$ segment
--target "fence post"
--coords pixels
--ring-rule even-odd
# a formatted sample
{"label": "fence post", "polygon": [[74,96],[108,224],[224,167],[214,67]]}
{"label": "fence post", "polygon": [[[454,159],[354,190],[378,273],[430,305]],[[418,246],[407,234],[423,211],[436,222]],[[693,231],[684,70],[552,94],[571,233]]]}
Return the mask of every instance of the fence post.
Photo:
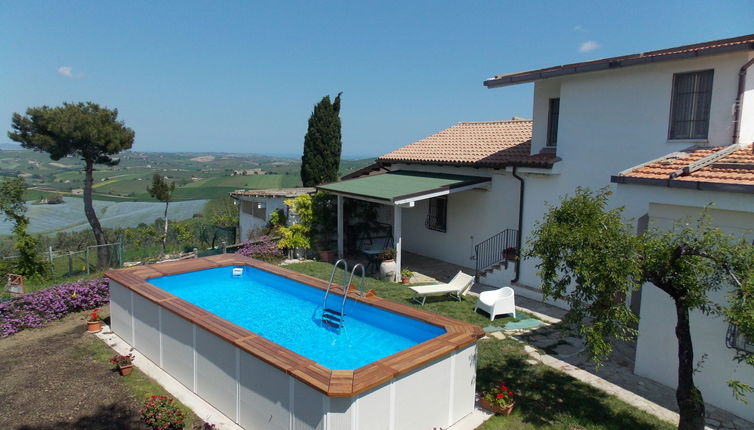
{"label": "fence post", "polygon": [[123,265],[124,260],[123,253],[124,246],[123,243],[123,238],[121,235],[119,243],[119,267],[122,267]]}
{"label": "fence post", "polygon": [[224,241],[222,241],[223,254],[226,254],[227,252],[227,243]]}
{"label": "fence post", "polygon": [[52,264],[53,264],[53,253],[52,246],[49,246],[48,249],[48,253],[49,263]]}
{"label": "fence post", "polygon": [[70,277],[72,274],[72,253],[73,252],[69,251],[68,256],[68,276]]}
{"label": "fence post", "polygon": [[86,250],[85,254],[86,268],[86,272],[88,276],[89,274],[89,251],[90,247],[87,247]]}

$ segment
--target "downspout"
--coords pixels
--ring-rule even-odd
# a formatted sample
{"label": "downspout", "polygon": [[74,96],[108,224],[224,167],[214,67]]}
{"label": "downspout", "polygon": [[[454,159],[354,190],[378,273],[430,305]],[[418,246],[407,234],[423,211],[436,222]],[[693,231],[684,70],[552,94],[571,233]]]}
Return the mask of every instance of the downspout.
{"label": "downspout", "polygon": [[513,165],[512,176],[520,182],[519,205],[518,227],[517,234],[517,256],[515,268],[515,277],[511,281],[512,284],[519,280],[520,273],[521,255],[522,233],[523,218],[524,198],[524,194],[525,184],[523,178],[517,175],[517,167]]}
{"label": "downspout", "polygon": [[[731,144],[736,144],[740,135],[741,119],[740,117],[743,103],[743,96],[745,88],[745,82],[748,68],[754,64],[754,58],[752,58],[741,67],[738,74],[739,74],[737,97],[734,107],[734,121],[735,123],[733,136]],[[754,152],[754,145],[753,150]]]}

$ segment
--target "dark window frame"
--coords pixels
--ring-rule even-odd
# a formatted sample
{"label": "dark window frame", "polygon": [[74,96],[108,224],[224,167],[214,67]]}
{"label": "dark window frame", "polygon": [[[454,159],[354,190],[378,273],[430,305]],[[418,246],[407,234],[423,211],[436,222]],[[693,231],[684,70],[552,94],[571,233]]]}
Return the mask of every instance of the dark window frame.
{"label": "dark window frame", "polygon": [[557,147],[558,129],[559,119],[560,101],[560,97],[557,98],[550,98],[548,105],[548,120],[547,139],[546,146],[551,147]]}
{"label": "dark window frame", "polygon": [[430,198],[428,202],[428,207],[427,216],[425,222],[425,227],[431,230],[445,233],[447,230],[447,213],[448,201],[447,196]]}
{"label": "dark window frame", "polygon": [[[714,69],[703,70],[679,73],[673,75],[668,132],[668,140],[707,140],[709,135],[709,129],[712,95],[714,84]],[[692,78],[691,91],[681,92],[681,79]],[[681,97],[687,97],[687,117],[680,118],[682,105]],[[708,83],[708,88],[702,88],[703,83]]]}

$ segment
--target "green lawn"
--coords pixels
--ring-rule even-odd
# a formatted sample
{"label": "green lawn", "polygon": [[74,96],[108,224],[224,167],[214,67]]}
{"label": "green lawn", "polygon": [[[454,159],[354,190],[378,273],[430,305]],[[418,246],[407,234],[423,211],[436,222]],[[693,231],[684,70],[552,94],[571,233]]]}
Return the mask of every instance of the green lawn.
{"label": "green lawn", "polygon": [[[160,384],[143,373],[138,367],[135,367],[130,375],[120,378],[120,382],[130,393],[136,399],[142,400],[152,395],[162,395],[173,397],[170,393],[165,390]],[[106,343],[91,335],[91,339],[79,346],[75,352],[75,357],[81,360],[90,359],[109,366],[109,361],[115,353]],[[195,415],[192,410],[176,399],[175,403],[185,414],[186,429],[192,429],[195,425],[200,426],[205,422]]]}
{"label": "green lawn", "polygon": [[[627,404],[613,396],[575,379],[564,373],[539,363],[531,364],[527,362],[530,358],[524,350],[522,344],[513,340],[482,339],[478,344],[477,371],[477,389],[481,390],[493,383],[503,380],[517,394],[516,407],[510,417],[494,416],[479,428],[484,430],[501,429],[560,429],[564,430],[599,429],[672,429],[676,427]],[[428,299],[425,309],[484,327],[490,325],[489,319],[481,314],[473,313],[476,298],[469,297],[459,302],[445,296]],[[404,285],[382,282],[368,277],[364,288],[374,288],[379,296],[398,302],[418,306],[409,300],[411,293]],[[284,266],[289,269],[325,280],[329,279],[333,265],[317,262],[308,262]],[[496,318],[494,325],[502,325],[513,318]],[[335,278],[342,280],[342,269]]]}

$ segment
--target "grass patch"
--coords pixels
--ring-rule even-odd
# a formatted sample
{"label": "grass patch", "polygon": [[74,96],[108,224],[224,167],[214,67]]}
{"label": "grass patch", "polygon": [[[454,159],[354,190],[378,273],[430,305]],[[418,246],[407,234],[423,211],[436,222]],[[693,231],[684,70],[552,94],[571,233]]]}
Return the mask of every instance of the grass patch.
{"label": "grass patch", "polygon": [[[486,314],[474,312],[476,297],[464,297],[461,302],[447,295],[428,297],[423,307],[410,299],[414,295],[407,286],[396,283],[383,282],[373,278],[366,277],[364,290],[374,289],[379,297],[431,311],[436,313],[484,327],[494,324],[501,326],[510,321],[517,321],[512,317],[500,317],[491,322]],[[285,266],[285,268],[320,279],[329,280],[332,269],[332,264],[321,262],[304,262]],[[342,284],[343,276],[343,270],[338,268],[334,283]],[[356,279],[352,282],[359,288],[359,283]]]}
{"label": "grass patch", "polygon": [[[163,387],[143,373],[135,366],[130,375],[119,378],[120,384],[123,386],[127,393],[134,397],[141,405],[147,397],[153,395],[165,395],[170,397],[174,397],[162,388]],[[78,360],[92,360],[105,366],[110,367],[114,366],[108,362],[115,352],[95,336],[91,336],[91,339],[84,342],[73,352],[74,358]],[[201,425],[204,421],[193,413],[191,409],[186,406],[176,399],[177,406],[184,412],[186,417],[185,421],[187,430],[193,428],[194,424]]]}
{"label": "grass patch", "polygon": [[[477,371],[477,391],[481,391],[491,384],[504,380],[517,396],[517,406],[509,417],[494,416],[478,428],[484,430],[509,429],[556,429],[561,430],[604,429],[617,430],[637,428],[671,430],[674,426],[623,402],[615,397],[540,363],[532,364],[521,343],[510,339],[502,340],[488,338],[478,342]],[[445,295],[428,299],[424,309],[453,318],[482,326],[491,325],[488,317],[473,311],[477,298],[470,297],[458,302]],[[413,293],[405,286],[367,278],[364,288],[374,288],[379,296],[397,302],[420,306],[409,300]],[[328,281],[332,268],[332,264],[317,262],[307,262],[284,266],[288,269]],[[514,318],[497,318],[493,325],[503,325]],[[339,269],[335,279],[342,280],[343,272]]]}

